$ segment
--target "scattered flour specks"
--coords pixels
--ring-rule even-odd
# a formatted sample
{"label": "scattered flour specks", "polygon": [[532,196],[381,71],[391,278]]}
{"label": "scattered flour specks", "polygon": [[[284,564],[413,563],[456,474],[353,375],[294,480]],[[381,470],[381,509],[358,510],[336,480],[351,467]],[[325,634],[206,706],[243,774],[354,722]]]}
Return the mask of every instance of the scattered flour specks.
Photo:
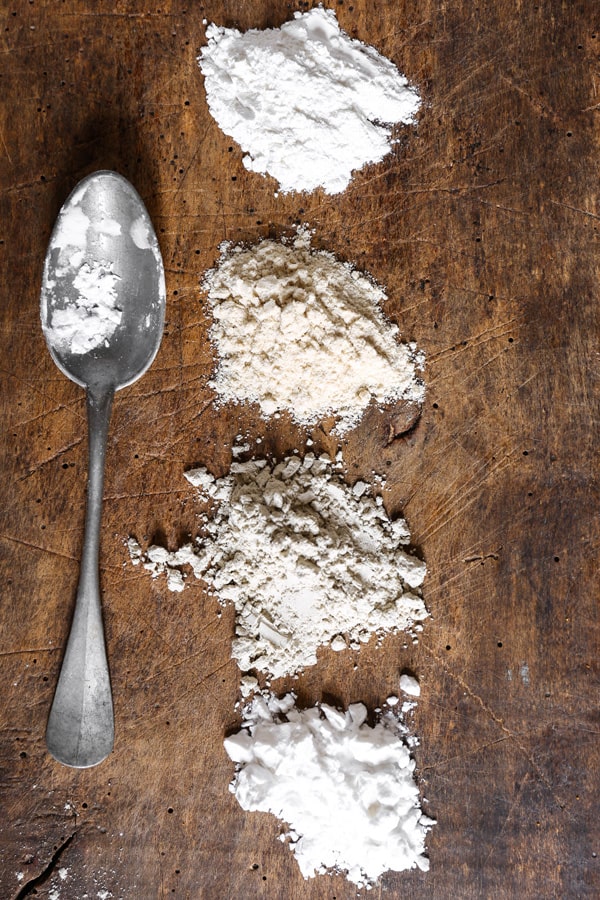
{"label": "scattered flour specks", "polygon": [[321,187],[331,195],[345,190],[354,170],[383,159],[392,148],[392,124],[412,122],[420,105],[419,96],[393,63],[373,48],[351,38],[340,28],[334,11],[316,8],[304,13],[298,12],[278,29],[250,30],[243,34],[239,30],[209,25],[206,32],[208,43],[197,60],[204,76],[209,109],[222,130],[236,141],[245,153],[244,163],[249,170],[274,176],[283,192],[312,190]]}

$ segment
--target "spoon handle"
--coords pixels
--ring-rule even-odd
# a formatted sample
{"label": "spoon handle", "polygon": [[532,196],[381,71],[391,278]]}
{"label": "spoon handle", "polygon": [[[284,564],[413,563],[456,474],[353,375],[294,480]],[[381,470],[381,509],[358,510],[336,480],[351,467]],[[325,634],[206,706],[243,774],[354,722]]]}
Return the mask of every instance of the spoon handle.
{"label": "spoon handle", "polygon": [[99,546],[106,445],[114,390],[111,386],[95,390],[88,387],[87,404],[89,443],[89,461],[85,534],[74,615],[46,731],[46,744],[52,756],[65,765],[81,768],[90,767],[100,762],[111,752],[114,741],[114,726],[112,698],[104,635],[99,582]]}

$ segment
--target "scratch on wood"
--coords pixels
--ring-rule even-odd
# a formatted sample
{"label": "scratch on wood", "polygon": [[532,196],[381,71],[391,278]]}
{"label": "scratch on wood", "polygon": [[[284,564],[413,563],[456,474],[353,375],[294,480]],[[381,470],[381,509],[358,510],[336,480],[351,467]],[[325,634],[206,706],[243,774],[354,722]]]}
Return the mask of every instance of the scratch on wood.
{"label": "scratch on wood", "polygon": [[498,551],[489,553],[484,555],[474,555],[464,558],[463,561],[466,565],[467,564],[484,561],[488,559],[499,560],[499,552],[502,548],[500,547]]}
{"label": "scratch on wood", "polygon": [[532,210],[523,209],[516,207],[512,207],[497,203],[492,203],[486,200],[482,199],[480,201],[481,205],[503,212],[507,212],[516,215],[522,216],[528,218],[532,217]]}
{"label": "scratch on wood", "polygon": [[35,543],[4,534],[0,534],[0,541],[3,540],[11,542],[43,553],[47,553],[65,559],[72,561],[76,561],[75,557],[69,555],[65,553],[61,553],[51,548],[35,544]]}
{"label": "scratch on wood", "polygon": [[447,356],[456,354],[465,350],[477,348],[491,341],[505,336],[513,330],[510,326],[514,325],[520,321],[519,317],[515,316],[510,319],[504,321],[485,329],[477,334],[469,338],[466,343],[456,343],[449,347],[444,348],[440,351],[430,356],[430,362],[436,362]]}
{"label": "scratch on wood", "polygon": [[43,870],[36,876],[23,885],[12,900],[24,900],[24,898],[37,894],[36,888],[45,883],[53,874],[62,856],[77,834],[77,831],[73,831],[57,848]]}
{"label": "scratch on wood", "polygon": [[186,166],[183,174],[179,182],[175,192],[175,197],[179,193],[183,185],[186,180],[191,167],[198,155],[203,145],[209,130],[207,127],[198,141],[195,149]]}
{"label": "scratch on wood", "polygon": [[539,376],[539,371],[537,371],[532,374],[520,384],[517,386],[517,390],[521,389],[527,384],[534,379]]}
{"label": "scratch on wood", "polygon": [[14,423],[14,428],[21,428],[33,424],[38,421],[59,412],[64,411],[69,412],[76,416],[83,422],[85,420],[84,416],[79,415],[76,410],[69,409],[69,405],[73,405],[80,402],[79,397],[70,404],[60,403],[50,409],[46,409],[35,415]]}
{"label": "scratch on wood", "polygon": [[[145,684],[155,679],[163,676],[167,673],[173,670],[185,665],[201,656],[206,656],[206,650],[203,646],[199,651],[188,655],[180,659],[168,666],[155,672],[143,679],[141,684]],[[204,633],[209,628],[213,627],[217,624],[216,620],[209,623],[202,628],[200,633]]]}
{"label": "scratch on wood", "polygon": [[479,373],[498,360],[503,358],[506,350],[503,348],[497,353],[489,358],[479,366],[472,370],[459,382],[459,386],[465,385],[468,382]]}
{"label": "scratch on wood", "polygon": [[499,830],[497,831],[495,840],[491,842],[490,849],[486,857],[485,863],[488,863],[498,845],[498,839],[504,832],[519,802],[521,795],[523,786],[529,781],[529,773],[525,773],[520,786],[515,792],[512,802],[507,812],[503,822]]}
{"label": "scratch on wood", "polygon": [[80,437],[58,450],[57,452],[41,461],[35,465],[24,474],[20,476],[18,480],[21,481],[25,480],[48,464],[59,458],[65,453],[80,445],[85,438]]}
{"label": "scratch on wood", "polygon": [[558,808],[564,810],[565,806],[555,795],[552,783],[548,779],[524,744],[519,740],[519,736],[508,728],[501,717],[485,702],[481,696],[474,691],[461,675],[451,670],[433,649],[421,638],[422,645],[431,655],[446,674],[459,685],[466,695],[476,702],[485,713],[515,745],[525,758],[540,781],[547,789]]}
{"label": "scratch on wood", "polygon": [[596,214],[580,208],[573,206],[564,202],[551,199],[550,202],[554,205],[596,220],[600,220],[600,215]]}
{"label": "scratch on wood", "polygon": [[11,156],[4,136],[4,132],[0,130],[0,138],[7,157],[11,165],[14,165],[13,161]]}
{"label": "scratch on wood", "polygon": [[229,667],[232,663],[232,659],[228,659],[228,660],[206,675],[198,682],[176,697],[174,702],[178,703],[183,700],[192,693],[195,693],[199,688],[202,685],[216,675],[217,675],[223,670]]}
{"label": "scratch on wood", "polygon": [[[127,501],[135,499],[152,497],[165,496],[171,497],[182,494],[186,495],[189,494],[189,488],[184,487],[179,489],[175,488],[171,488],[163,490],[151,491],[145,490],[137,492],[128,492],[120,494],[108,494],[104,495],[104,502],[113,502],[125,500]],[[149,461],[153,461],[156,457],[148,457]]]}
{"label": "scratch on wood", "polygon": [[[40,389],[39,384],[22,377],[9,369],[0,367],[0,374],[5,375],[23,385],[31,392],[34,392],[45,399],[55,404],[54,408],[44,412],[44,414],[51,414],[63,409],[72,413],[80,419],[85,419],[85,415],[80,414],[74,409],[70,409],[70,407],[80,403],[83,396],[79,397],[75,397],[68,403],[61,402],[59,403],[44,390]],[[29,421],[34,421],[38,418],[37,416]]]}
{"label": "scratch on wood", "polygon": [[515,447],[511,452],[507,453],[504,458],[485,470],[483,476],[467,486],[460,485],[450,495],[445,505],[436,516],[431,524],[421,532],[421,540],[431,537],[441,529],[447,526],[451,521],[464,512],[477,498],[477,490],[492,476],[500,473],[510,464],[511,458],[518,452]]}
{"label": "scratch on wood", "polygon": [[30,648],[5,651],[0,651],[0,658],[2,658],[27,654],[34,654],[51,653],[55,652],[60,648],[56,647],[46,647],[42,648]]}
{"label": "scratch on wood", "polygon": [[423,766],[420,771],[423,773],[428,772],[434,772],[441,767],[446,767],[455,762],[463,761],[469,757],[474,756],[500,744],[507,742],[510,738],[506,735],[478,744],[472,749],[450,756],[446,756],[433,763]]}
{"label": "scratch on wood", "polygon": [[504,74],[500,74],[500,79],[511,88],[526,99],[530,104],[538,113],[546,116],[552,120],[555,124],[563,122],[561,118],[556,112],[545,105],[539,100],[534,97],[521,86],[508,76]]}

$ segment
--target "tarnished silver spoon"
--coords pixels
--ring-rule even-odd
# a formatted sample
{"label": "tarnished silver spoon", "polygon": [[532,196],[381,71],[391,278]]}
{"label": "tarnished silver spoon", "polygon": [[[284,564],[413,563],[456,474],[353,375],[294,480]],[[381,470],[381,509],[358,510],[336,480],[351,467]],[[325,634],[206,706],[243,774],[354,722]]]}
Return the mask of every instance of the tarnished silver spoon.
{"label": "tarnished silver spoon", "polygon": [[99,582],[99,546],[106,443],[114,391],[132,383],[146,371],[156,355],[162,338],[166,300],[163,262],[155,232],[141,198],[129,182],[115,172],[99,171],[82,180],[68,197],[60,211],[50,239],[44,267],[41,294],[41,323],[50,352],[61,372],[86,389],[89,439],[89,459],[85,534],[74,615],[46,731],[47,747],[55,758],[66,765],[82,768],[96,765],[112,751],[114,740],[114,714],[104,635]]}

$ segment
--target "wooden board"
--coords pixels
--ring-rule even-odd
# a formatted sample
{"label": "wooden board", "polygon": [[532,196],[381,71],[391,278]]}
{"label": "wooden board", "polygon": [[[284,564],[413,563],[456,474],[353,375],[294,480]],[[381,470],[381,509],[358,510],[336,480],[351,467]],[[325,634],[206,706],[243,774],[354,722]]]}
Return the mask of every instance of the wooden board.
{"label": "wooden board", "polygon": [[[172,547],[197,530],[197,503],[182,471],[198,463],[224,474],[238,432],[279,455],[302,444],[307,435],[287,420],[264,422],[254,408],[215,409],[207,382],[213,365],[199,280],[217,258],[219,243],[287,234],[297,221],[315,229],[315,243],[364,268],[387,288],[387,313],[426,354],[427,401],[420,421],[409,434],[389,440],[394,412],[372,412],[342,444],[350,471],[368,479],[373,471],[386,473],[390,514],[403,510],[429,568],[424,597],[432,615],[416,647],[399,635],[342,656],[327,652],[298,680],[299,701],[311,704],[326,695],[376,706],[397,689],[400,669],[411,668],[421,679],[422,694],[414,719],[420,785],[437,824],[429,836],[430,873],[386,874],[371,896],[414,898],[590,898],[600,896],[599,831],[598,424],[600,420],[599,29],[592,3],[469,3],[464,0],[340,0],[335,7],[343,29],[386,54],[418,86],[425,100],[419,122],[385,161],[358,173],[345,194],[275,195],[275,182],[244,170],[241,150],[219,130],[208,111],[196,55],[206,40],[204,20],[241,28],[278,26],[304,5],[275,0],[64,3],[24,0],[2,5],[0,54],[1,510],[0,896],[4,897],[121,898],[351,898],[357,892],[341,875],[304,881],[273,816],[243,813],[228,788],[234,770],[223,749],[223,735],[237,724],[238,673],[229,653],[234,618],[193,582],[179,595],[130,565],[124,541],[129,534]],[[76,181],[96,168],[115,168],[134,181],[156,225],[165,259],[168,291],[167,328],[159,355],[147,375],[117,398],[108,449],[101,572],[116,716],[116,749],[103,765],[85,772],[60,767],[45,752],[44,731],[72,609],[82,539],[86,458],[84,397],[53,365],[39,328],[38,301],[43,258],[55,215]],[[311,432],[318,448],[335,448],[335,438],[318,428]]]}

